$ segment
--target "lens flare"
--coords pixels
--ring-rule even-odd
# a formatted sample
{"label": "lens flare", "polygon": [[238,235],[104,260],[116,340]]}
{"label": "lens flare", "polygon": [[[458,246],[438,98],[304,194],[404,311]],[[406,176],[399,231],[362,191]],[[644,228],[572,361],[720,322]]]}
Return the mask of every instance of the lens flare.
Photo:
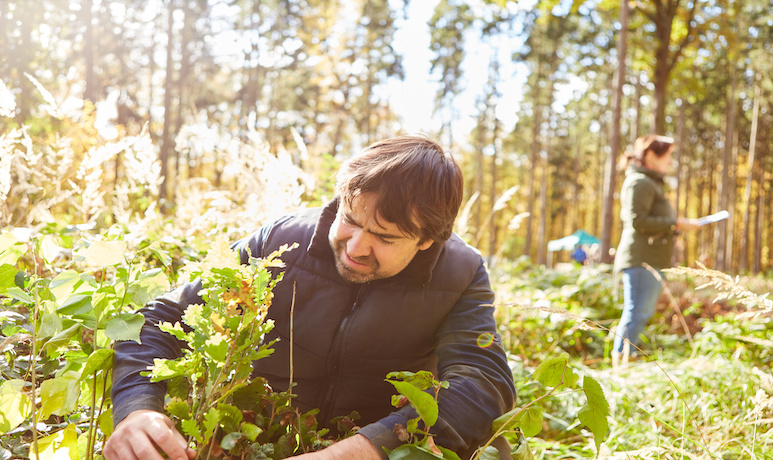
{"label": "lens flare", "polygon": [[484,333],[480,334],[477,340],[477,345],[482,348],[487,348],[491,346],[494,342],[494,335],[491,333],[485,332],[487,333]]}

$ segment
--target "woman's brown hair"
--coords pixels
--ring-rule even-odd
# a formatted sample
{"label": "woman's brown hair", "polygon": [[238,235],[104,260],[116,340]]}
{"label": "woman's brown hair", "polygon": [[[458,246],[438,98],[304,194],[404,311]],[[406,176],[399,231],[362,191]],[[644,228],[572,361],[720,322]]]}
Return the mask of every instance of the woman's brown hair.
{"label": "woman's brown hair", "polygon": [[654,134],[650,134],[636,139],[632,150],[626,151],[620,160],[619,166],[622,170],[632,164],[636,166],[643,166],[644,158],[647,151],[652,151],[657,157],[661,157],[674,147],[674,139],[670,137]]}
{"label": "woman's brown hair", "polygon": [[441,242],[450,238],[454,222],[461,204],[463,193],[463,181],[461,169],[454,159],[435,142],[425,137],[416,135],[403,135],[377,142],[369,146],[360,154],[344,162],[336,177],[336,193],[349,207],[356,196],[365,193],[373,193],[376,198],[376,209],[383,218],[395,224],[405,233],[424,241],[431,240]]}

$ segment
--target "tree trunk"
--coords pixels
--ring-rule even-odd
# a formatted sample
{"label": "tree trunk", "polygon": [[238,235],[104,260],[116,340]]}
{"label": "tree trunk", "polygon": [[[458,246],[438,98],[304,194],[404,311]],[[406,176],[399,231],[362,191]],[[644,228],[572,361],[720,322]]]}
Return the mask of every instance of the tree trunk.
{"label": "tree trunk", "polygon": [[[497,177],[498,167],[497,165],[498,149],[497,141],[499,136],[499,122],[495,115],[494,117],[493,136],[494,141],[491,162],[491,174],[490,195],[492,198],[492,205],[496,202],[497,192]],[[489,264],[495,264],[494,257],[497,251],[497,234],[496,213],[492,210],[489,223]]]}
{"label": "tree trunk", "polygon": [[[714,190],[706,184],[711,180],[709,178],[713,176],[713,173],[709,171],[708,175],[704,170],[700,175],[698,183],[696,186],[695,195],[697,198],[697,207],[699,215],[705,215],[709,214],[710,207],[706,205],[706,190]],[[710,244],[707,244],[707,240],[705,227],[697,230],[697,236],[696,259],[704,263],[709,262],[705,259],[710,256]],[[709,198],[714,192],[708,192]],[[713,262],[707,264],[713,266]]]}
{"label": "tree trunk", "polygon": [[533,228],[535,201],[537,195],[535,187],[536,174],[538,170],[541,146],[540,134],[541,116],[542,107],[541,102],[541,88],[539,84],[542,78],[541,66],[539,63],[537,75],[534,81],[533,116],[533,121],[531,145],[530,173],[528,183],[528,200],[527,211],[529,215],[526,224],[526,234],[523,253],[529,256],[532,252]]}
{"label": "tree trunk", "polygon": [[[540,183],[539,201],[540,205],[540,214],[537,239],[537,263],[541,265],[547,265],[546,245],[547,219],[548,210],[547,205],[547,188],[549,177],[549,162],[547,158],[550,147],[550,139],[546,139],[545,144],[547,148],[546,155],[540,155],[540,162],[542,174],[542,179]],[[548,116],[548,120],[551,118]]]}
{"label": "tree trunk", "polygon": [[[30,73],[29,59],[31,55],[20,56],[18,62],[19,70],[18,75],[19,77],[20,91],[17,101],[17,107],[16,120],[19,125],[23,125],[30,113],[31,109],[31,97],[32,85],[25,74]],[[26,20],[22,17],[20,24],[20,36],[18,49],[33,48],[32,37],[32,25],[30,20]]]}
{"label": "tree trunk", "polygon": [[[755,243],[754,248],[754,256],[753,260],[752,273],[757,274],[761,273],[762,269],[762,265],[761,261],[763,244],[763,228],[765,212],[765,192],[761,187],[758,191],[756,215]],[[765,173],[761,170],[760,179],[764,180]]]}
{"label": "tree trunk", "polygon": [[[727,97],[727,107],[728,113],[726,124],[725,144],[723,153],[720,188],[718,196],[718,204],[719,210],[727,210],[729,203],[731,180],[731,166],[733,142],[733,131],[735,120],[735,102],[737,78],[737,74],[734,64],[730,63],[731,83]],[[714,235],[716,250],[716,269],[720,271],[725,271],[729,266],[727,258],[727,250],[726,237],[728,230],[727,219],[716,223]]]}
{"label": "tree trunk", "polygon": [[[547,199],[548,182],[550,179],[550,164],[549,160],[553,136],[541,135],[540,137],[545,139],[546,150],[544,154],[540,154],[540,162],[542,166],[542,180],[540,186],[540,214],[538,238],[537,257],[538,264],[543,265],[547,265],[547,233],[549,210],[548,212]],[[552,117],[552,112],[551,108],[553,100],[554,84],[553,78],[550,77],[548,87],[548,100],[545,108],[547,125],[549,128]]]}
{"label": "tree trunk", "polygon": [[[176,138],[180,131],[183,123],[183,109],[185,98],[185,83],[191,67],[191,55],[189,46],[189,42],[191,38],[193,25],[193,15],[187,3],[183,2],[181,9],[183,16],[182,20],[181,45],[181,56],[180,69],[176,81],[176,88],[177,102],[174,128],[171,137]],[[190,169],[190,161],[183,152],[175,149],[174,154],[175,162],[175,183],[179,184],[182,173],[183,165],[187,162]],[[175,188],[173,186],[170,199],[174,200],[174,192]],[[189,170],[187,176],[191,177]]]}
{"label": "tree trunk", "polygon": [[[474,205],[473,226],[475,230],[476,242],[482,237],[481,233],[482,223],[483,175],[484,165],[483,159],[484,157],[483,151],[485,143],[485,137],[486,115],[485,109],[483,109],[479,117],[477,129],[475,152],[476,163],[475,176],[475,183],[474,192],[478,193],[479,198]],[[492,195],[490,200],[492,206],[496,197]]]}
{"label": "tree trunk", "polygon": [[[677,217],[680,216],[681,191],[683,183],[682,179],[683,167],[683,156],[685,149],[684,135],[685,115],[685,111],[686,101],[682,100],[679,109],[679,116],[678,120],[676,141],[678,146],[677,151],[678,152],[676,174],[677,183],[676,190],[676,199],[675,208]],[[686,235],[677,245],[676,249],[673,253],[672,265],[677,265],[685,260],[686,240]],[[686,209],[686,205],[685,207],[681,209]]]}
{"label": "tree trunk", "polygon": [[164,119],[162,141],[159,158],[161,163],[161,170],[162,182],[160,187],[159,198],[164,201],[167,197],[167,188],[169,183],[168,172],[168,161],[172,146],[171,134],[173,121],[172,110],[172,87],[174,79],[173,58],[174,34],[174,0],[170,0],[168,8],[167,38],[166,71],[164,87]]}
{"label": "tree trunk", "polygon": [[[743,272],[748,269],[749,238],[751,223],[751,199],[752,183],[754,179],[755,167],[754,169],[759,108],[761,93],[761,74],[758,72],[755,79],[755,90],[752,117],[752,123],[750,137],[750,143],[747,166],[748,176],[746,182],[744,201],[746,204],[743,219],[743,228],[742,239],[740,245],[740,250],[739,271]],[[758,180],[759,189],[762,190],[762,181]]]}
{"label": "tree trunk", "polygon": [[727,226],[725,237],[725,243],[726,247],[725,251],[726,271],[733,271],[737,270],[733,262],[733,256],[735,255],[734,246],[735,216],[737,188],[737,162],[739,141],[738,137],[738,133],[733,127],[733,139],[731,151],[730,174],[730,183],[728,191],[728,196],[727,209],[730,217],[726,220]]}
{"label": "tree trunk", "polygon": [[[601,154],[603,151],[604,139],[603,132],[605,132],[603,118],[601,115],[601,123],[602,127],[597,136],[596,151],[600,154],[595,156],[598,162],[595,169],[597,170],[595,189],[597,196],[602,197],[602,200],[597,200],[595,207],[596,212],[595,217],[593,220],[593,235],[600,235],[600,229],[604,219],[603,210],[605,203],[603,199],[606,173],[605,166],[606,159]],[[599,254],[602,254],[600,246],[599,247]],[[607,249],[607,255],[609,252]]]}
{"label": "tree trunk", "polygon": [[611,242],[611,236],[614,219],[614,196],[616,188],[616,166],[618,153],[620,149],[620,121],[622,109],[623,91],[623,86],[625,82],[626,68],[627,37],[628,21],[628,0],[621,0],[620,16],[621,28],[618,41],[618,63],[616,77],[616,86],[613,107],[610,150],[608,154],[605,169],[605,176],[603,222],[600,248],[601,252],[601,261],[605,263],[611,262],[610,252]]}
{"label": "tree trunk", "polygon": [[630,140],[632,144],[637,138],[641,136],[641,109],[642,105],[641,104],[642,90],[643,86],[641,80],[641,75],[636,74],[635,97],[635,129],[633,135]]}
{"label": "tree trunk", "polygon": [[[584,228],[583,217],[581,210],[583,207],[580,202],[581,190],[582,189],[579,178],[579,174],[572,174],[573,182],[572,186],[573,190],[573,196],[570,200],[574,209],[573,215],[570,224],[571,228],[578,229]],[[580,158],[582,149],[577,141],[576,131],[573,136],[574,140],[573,142],[574,152],[572,160],[574,171],[580,171]]]}
{"label": "tree trunk", "polygon": [[95,103],[97,96],[96,84],[94,70],[94,50],[93,15],[93,0],[84,0],[82,7],[83,17],[85,25],[84,36],[84,44],[85,78],[85,84],[84,99]]}

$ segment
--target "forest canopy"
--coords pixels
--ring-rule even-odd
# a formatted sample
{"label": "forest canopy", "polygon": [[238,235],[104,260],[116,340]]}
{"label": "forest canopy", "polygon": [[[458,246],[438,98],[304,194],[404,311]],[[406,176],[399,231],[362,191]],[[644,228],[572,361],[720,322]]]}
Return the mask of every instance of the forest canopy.
{"label": "forest canopy", "polygon": [[[47,223],[34,213],[24,212],[29,201],[54,200],[52,188],[83,196],[85,175],[71,178],[99,148],[112,162],[100,164],[103,178],[131,177],[129,153],[104,151],[109,142],[143,142],[141,161],[157,161],[145,186],[162,201],[161,213],[186,209],[184,197],[192,190],[256,197],[228,182],[251,155],[239,147],[246,144],[266,153],[260,161],[297,166],[297,200],[314,203],[329,196],[329,175],[339,161],[379,138],[417,129],[437,138],[461,159],[465,170],[470,206],[460,229],[487,254],[513,258],[525,254],[544,264],[548,259],[547,242],[582,229],[602,239],[602,260],[619,236],[616,194],[622,178],[615,161],[637,136],[653,131],[677,138],[677,162],[669,194],[680,216],[696,217],[727,209],[732,218],[684,238],[677,252],[680,264],[701,260],[721,270],[761,272],[771,267],[770,191],[762,185],[770,181],[773,14],[767,0],[726,3],[710,1],[485,1],[438,0],[426,3],[393,1],[95,0],[1,1],[0,6],[0,76],[6,149],[0,167],[3,203],[2,226]],[[59,184],[19,172],[32,152],[13,154],[7,143],[21,142],[21,127],[32,140],[49,146],[42,159],[71,182]],[[72,223],[116,219],[84,209],[91,205],[79,199],[67,206],[58,198],[62,213],[83,212]],[[407,112],[417,111],[429,88],[432,111],[422,123],[406,124]],[[64,151],[55,138],[65,133],[75,139]],[[416,100],[415,108],[397,99]]]}

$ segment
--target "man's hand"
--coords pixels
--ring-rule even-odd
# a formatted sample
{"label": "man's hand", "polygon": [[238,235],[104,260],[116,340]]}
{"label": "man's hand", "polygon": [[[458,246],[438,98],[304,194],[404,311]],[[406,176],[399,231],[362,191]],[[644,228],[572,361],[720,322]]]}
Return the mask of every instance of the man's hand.
{"label": "man's hand", "polygon": [[382,457],[377,447],[367,438],[363,435],[357,434],[336,443],[320,451],[301,455],[295,458],[310,460],[382,460]]}
{"label": "man's hand", "polygon": [[133,412],[118,424],[114,432],[110,437],[104,447],[103,454],[107,460],[162,460],[161,452],[165,453],[170,460],[184,460],[195,459],[196,451],[187,447],[187,443],[181,434],[177,432],[171,419],[165,415],[151,410],[138,410]]}

